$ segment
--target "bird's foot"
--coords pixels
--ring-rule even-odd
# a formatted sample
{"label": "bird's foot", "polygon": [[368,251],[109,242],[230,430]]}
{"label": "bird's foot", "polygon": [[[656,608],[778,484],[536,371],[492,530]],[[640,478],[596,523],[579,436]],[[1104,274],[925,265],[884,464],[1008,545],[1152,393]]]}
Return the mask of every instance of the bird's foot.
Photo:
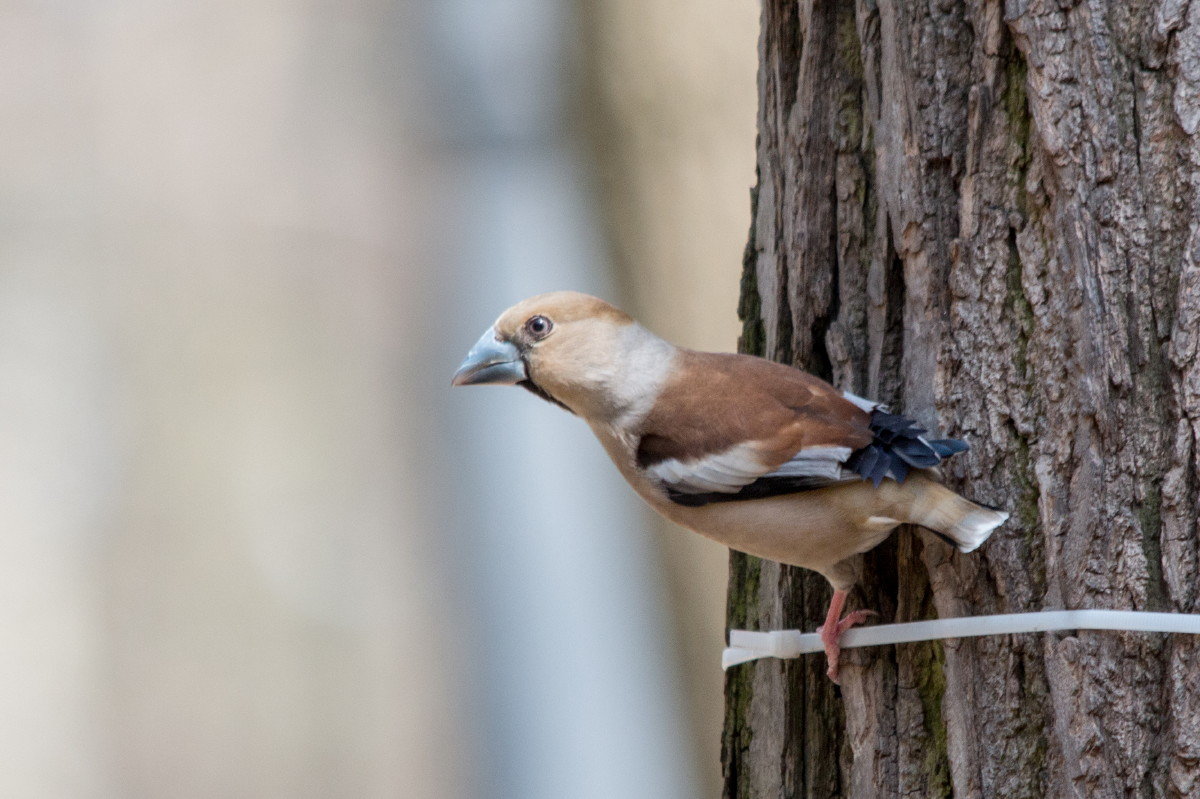
{"label": "bird's foot", "polygon": [[[855,626],[878,614],[871,610],[857,610],[836,621],[830,619],[817,630],[824,646],[828,664],[827,675],[835,684],[840,684],[838,673],[840,656],[840,638],[843,633]],[[837,614],[831,614],[835,619]]]}

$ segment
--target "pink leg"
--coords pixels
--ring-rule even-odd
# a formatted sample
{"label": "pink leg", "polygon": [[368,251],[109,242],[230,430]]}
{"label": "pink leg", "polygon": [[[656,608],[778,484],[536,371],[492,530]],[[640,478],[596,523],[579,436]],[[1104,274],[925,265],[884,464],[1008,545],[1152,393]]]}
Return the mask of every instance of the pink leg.
{"label": "pink leg", "polygon": [[835,590],[829,606],[825,623],[818,630],[825,648],[828,664],[827,674],[834,683],[839,683],[838,670],[840,651],[839,640],[842,633],[873,615],[877,615],[874,611],[860,610],[840,617],[849,592],[845,590]]}

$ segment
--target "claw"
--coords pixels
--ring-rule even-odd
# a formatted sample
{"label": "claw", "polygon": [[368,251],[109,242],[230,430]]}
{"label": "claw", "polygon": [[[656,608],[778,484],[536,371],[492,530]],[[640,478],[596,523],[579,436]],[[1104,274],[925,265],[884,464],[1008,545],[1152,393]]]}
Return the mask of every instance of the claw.
{"label": "claw", "polygon": [[851,628],[878,614],[871,610],[858,610],[841,617],[841,613],[848,595],[846,590],[835,590],[827,615],[825,623],[817,630],[824,645],[828,663],[827,676],[836,684],[840,684],[838,673],[840,654],[839,636]]}

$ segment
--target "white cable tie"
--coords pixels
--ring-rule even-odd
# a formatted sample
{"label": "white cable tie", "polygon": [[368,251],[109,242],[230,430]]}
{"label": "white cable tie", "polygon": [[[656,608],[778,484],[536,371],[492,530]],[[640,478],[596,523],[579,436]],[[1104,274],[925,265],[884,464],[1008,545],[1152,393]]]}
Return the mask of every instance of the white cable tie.
{"label": "white cable tie", "polygon": [[[1053,610],[1038,612],[941,619],[854,628],[844,633],[840,639],[841,649],[956,638],[1066,630],[1106,630],[1200,634],[1200,614],[1187,614],[1114,610]],[[795,658],[802,654],[824,652],[819,633],[804,633],[798,630],[783,630],[764,632],[730,630],[729,645],[723,652],[722,665],[723,669],[764,657]]]}

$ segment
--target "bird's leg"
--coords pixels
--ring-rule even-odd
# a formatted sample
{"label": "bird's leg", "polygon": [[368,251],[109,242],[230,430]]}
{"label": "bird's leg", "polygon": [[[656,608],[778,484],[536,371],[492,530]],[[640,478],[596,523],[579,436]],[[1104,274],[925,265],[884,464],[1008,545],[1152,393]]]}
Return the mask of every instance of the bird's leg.
{"label": "bird's leg", "polygon": [[826,652],[828,664],[827,675],[835,684],[839,684],[838,673],[840,650],[839,640],[842,633],[873,615],[877,615],[874,611],[866,610],[855,611],[843,617],[841,616],[848,594],[847,590],[835,590],[829,606],[825,622],[818,630]]}

